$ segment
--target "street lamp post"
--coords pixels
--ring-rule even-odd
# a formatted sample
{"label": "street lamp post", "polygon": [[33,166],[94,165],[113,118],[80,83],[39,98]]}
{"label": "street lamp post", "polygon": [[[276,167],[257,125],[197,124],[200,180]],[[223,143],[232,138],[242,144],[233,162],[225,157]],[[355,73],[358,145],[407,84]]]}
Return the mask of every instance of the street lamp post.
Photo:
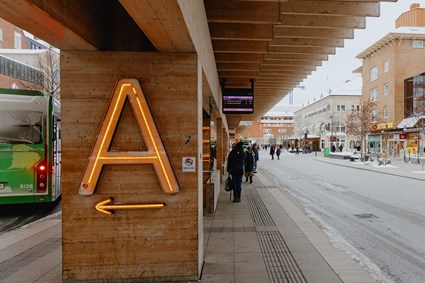
{"label": "street lamp post", "polygon": [[332,145],[333,145],[332,141],[334,134],[334,115],[332,115],[329,117],[331,120],[331,124],[330,128],[331,132],[331,135],[329,141],[330,139],[330,147],[332,150]]}

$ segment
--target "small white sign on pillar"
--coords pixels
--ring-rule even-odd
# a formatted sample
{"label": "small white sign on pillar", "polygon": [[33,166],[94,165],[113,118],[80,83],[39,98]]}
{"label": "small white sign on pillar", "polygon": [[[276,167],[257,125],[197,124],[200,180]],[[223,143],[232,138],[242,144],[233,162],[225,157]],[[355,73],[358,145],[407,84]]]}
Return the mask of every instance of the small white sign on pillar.
{"label": "small white sign on pillar", "polygon": [[194,157],[182,157],[182,171],[185,172],[195,172],[196,170],[196,158]]}

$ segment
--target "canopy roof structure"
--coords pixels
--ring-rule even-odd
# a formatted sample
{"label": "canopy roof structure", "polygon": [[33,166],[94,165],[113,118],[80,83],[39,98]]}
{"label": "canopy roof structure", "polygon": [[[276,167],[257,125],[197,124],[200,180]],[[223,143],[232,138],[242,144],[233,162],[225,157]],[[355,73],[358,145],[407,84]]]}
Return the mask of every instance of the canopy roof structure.
{"label": "canopy roof structure", "polygon": [[[365,17],[378,17],[380,13],[380,0],[349,0],[345,1],[325,0],[208,0],[201,1],[185,0],[104,0],[82,1],[15,0],[17,1],[0,1],[0,16],[62,50],[146,51],[159,52],[197,52],[208,85],[204,91],[205,98],[212,97],[213,105],[222,117],[227,128],[237,131],[240,121],[250,121],[257,120],[273,107],[276,103],[289,93],[339,48],[343,48],[345,39],[353,39],[355,29],[365,29]],[[225,87],[248,88],[252,79],[254,83],[254,114],[238,114],[224,115],[221,110],[221,101],[220,84],[225,81]],[[387,0],[384,2],[395,2],[398,0]]]}

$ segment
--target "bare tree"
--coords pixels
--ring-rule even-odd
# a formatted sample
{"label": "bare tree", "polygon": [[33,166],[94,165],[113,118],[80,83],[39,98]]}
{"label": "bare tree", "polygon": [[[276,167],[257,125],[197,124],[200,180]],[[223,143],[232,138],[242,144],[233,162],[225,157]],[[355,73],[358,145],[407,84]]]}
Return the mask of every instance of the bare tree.
{"label": "bare tree", "polygon": [[59,53],[55,51],[51,46],[46,52],[40,53],[36,58],[34,67],[38,69],[41,74],[41,78],[37,80],[37,83],[33,83],[22,81],[18,83],[24,88],[32,89],[36,88],[42,92],[47,96],[52,96],[59,100],[60,100],[60,58]]}
{"label": "bare tree", "polygon": [[364,158],[364,155],[367,151],[367,135],[370,130],[372,122],[377,118],[372,116],[373,112],[376,108],[376,103],[369,100],[364,100],[366,101],[361,101],[359,111],[353,110],[347,114],[346,123],[346,134],[352,136],[357,139],[361,142],[361,158]]}
{"label": "bare tree", "polygon": [[37,67],[42,71],[43,77],[43,82],[41,86],[43,92],[48,95],[54,97],[60,101],[60,62],[59,53],[50,48],[46,52],[39,55],[37,59]]}

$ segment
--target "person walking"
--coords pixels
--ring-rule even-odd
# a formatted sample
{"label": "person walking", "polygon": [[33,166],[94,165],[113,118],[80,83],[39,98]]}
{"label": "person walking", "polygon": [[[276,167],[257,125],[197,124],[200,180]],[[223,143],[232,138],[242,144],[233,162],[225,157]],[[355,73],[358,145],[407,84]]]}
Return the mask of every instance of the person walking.
{"label": "person walking", "polygon": [[275,145],[273,145],[270,147],[270,151],[271,159],[274,160],[275,150]]}
{"label": "person walking", "polygon": [[249,148],[247,152],[247,156],[245,160],[245,178],[246,178],[245,182],[248,182],[248,178],[250,181],[251,184],[252,182],[253,172],[254,162],[255,158],[253,153],[252,148]]}
{"label": "person walking", "polygon": [[281,149],[281,148],[279,145],[276,150],[276,154],[278,161],[280,159]]}
{"label": "person walking", "polygon": [[227,165],[227,171],[232,177],[233,187],[233,191],[234,197],[233,202],[240,202],[242,187],[242,180],[244,173],[244,163],[247,155],[243,150],[243,146],[242,142],[238,142],[234,148],[231,151],[228,156]]}
{"label": "person walking", "polygon": [[252,147],[252,149],[254,156],[254,160],[253,173],[257,173],[257,164],[259,160],[259,154],[258,147],[256,143],[254,143]]}

